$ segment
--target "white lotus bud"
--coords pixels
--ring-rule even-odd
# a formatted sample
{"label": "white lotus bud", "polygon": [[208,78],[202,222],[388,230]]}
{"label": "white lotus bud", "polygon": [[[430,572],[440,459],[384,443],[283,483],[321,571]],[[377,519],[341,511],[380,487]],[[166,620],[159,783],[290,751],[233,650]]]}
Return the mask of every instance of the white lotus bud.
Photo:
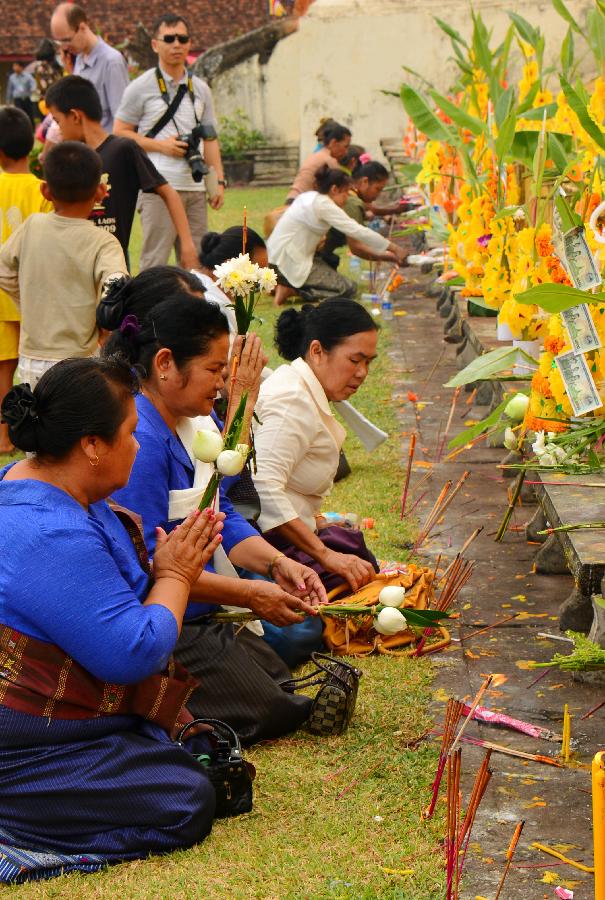
{"label": "white lotus bud", "polygon": [[386,607],[400,607],[405,597],[405,590],[402,586],[392,585],[390,586],[386,586],[379,592],[379,602]]}
{"label": "white lotus bud", "polygon": [[518,444],[518,440],[513,430],[510,426],[506,428],[503,442],[505,448],[511,451],[516,450]]}
{"label": "white lotus bud", "polygon": [[242,470],[245,464],[245,459],[239,451],[235,450],[222,450],[216,460],[216,467],[221,475],[232,476],[239,474]]}
{"label": "white lotus bud", "polygon": [[192,443],[192,450],[194,455],[199,461],[209,463],[215,461],[223,449],[223,439],[219,433],[211,430],[201,430],[197,431]]}
{"label": "white lotus bud", "polygon": [[393,635],[404,630],[407,626],[407,622],[405,618],[399,610],[391,607],[384,607],[378,614],[374,622],[374,626],[375,630],[384,635]]}
{"label": "white lotus bud", "polygon": [[529,404],[529,397],[526,395],[518,392],[507,404],[504,410],[505,415],[516,422],[520,422],[524,417]]}

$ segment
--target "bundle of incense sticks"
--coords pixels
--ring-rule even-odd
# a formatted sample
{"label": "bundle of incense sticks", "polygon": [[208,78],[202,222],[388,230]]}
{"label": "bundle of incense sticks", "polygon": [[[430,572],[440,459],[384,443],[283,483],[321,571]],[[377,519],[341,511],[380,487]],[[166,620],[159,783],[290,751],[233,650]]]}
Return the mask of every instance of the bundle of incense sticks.
{"label": "bundle of incense sticks", "polygon": [[413,553],[417,550],[428,537],[433,529],[461,489],[470,475],[469,471],[465,470],[452,490],[452,481],[448,480],[442,489],[435,503],[423,525],[413,547]]}
{"label": "bundle of incense sticks", "polygon": [[[447,612],[454,602],[462,589],[470,579],[474,568],[474,562],[464,559],[459,553],[448,569],[445,578],[439,597],[434,608],[443,612]],[[415,656],[421,655],[427,638],[433,633],[434,628],[426,628],[423,633],[416,647]]]}
{"label": "bundle of incense sticks", "polygon": [[459,850],[458,837],[460,829],[461,805],[460,778],[461,768],[461,748],[447,756],[447,812],[445,845],[446,867],[446,900],[458,900],[458,892],[460,872],[459,867]]}
{"label": "bundle of incense sticks", "polygon": [[487,750],[486,754],[482,763],[477,772],[463,821],[458,836],[458,852],[462,851],[462,856],[459,867],[459,876],[462,876],[463,870],[472,830],[477,812],[493,773],[489,767],[489,763],[492,750]]}
{"label": "bundle of incense sticks", "polygon": [[444,721],[442,739],[436,774],[432,787],[432,796],[429,806],[422,812],[422,819],[429,819],[433,816],[443,775],[459,721],[462,714],[463,702],[453,699],[449,699],[446,707]]}

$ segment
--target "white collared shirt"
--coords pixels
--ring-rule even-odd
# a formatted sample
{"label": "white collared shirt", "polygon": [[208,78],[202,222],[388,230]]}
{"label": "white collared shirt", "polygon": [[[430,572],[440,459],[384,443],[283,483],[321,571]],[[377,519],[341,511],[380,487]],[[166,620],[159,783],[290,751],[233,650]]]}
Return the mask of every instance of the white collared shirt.
{"label": "white collared shirt", "polygon": [[258,470],[254,480],[261,502],[261,513],[258,523],[263,532],[300,517],[311,530],[315,531],[315,516],[319,514],[323,498],[331,489],[346,431],[335,419],[325,392],[310,367],[301,357],[290,364],[280,366],[262,383],[258,400],[255,410],[260,421],[253,426]]}

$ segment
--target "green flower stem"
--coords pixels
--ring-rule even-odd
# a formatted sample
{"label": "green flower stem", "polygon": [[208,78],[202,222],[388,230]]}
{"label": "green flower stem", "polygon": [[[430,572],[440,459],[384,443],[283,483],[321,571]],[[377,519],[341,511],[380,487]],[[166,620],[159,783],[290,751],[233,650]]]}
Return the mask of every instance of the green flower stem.
{"label": "green flower stem", "polygon": [[216,494],[222,477],[219,472],[215,470],[211,477],[205,490],[202,498],[198,507],[200,511],[213,506]]}

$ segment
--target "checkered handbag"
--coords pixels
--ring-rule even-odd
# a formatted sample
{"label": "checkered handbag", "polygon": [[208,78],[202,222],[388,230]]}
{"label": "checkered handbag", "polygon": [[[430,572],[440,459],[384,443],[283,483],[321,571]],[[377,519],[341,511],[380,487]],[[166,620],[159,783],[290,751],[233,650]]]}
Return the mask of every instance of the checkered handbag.
{"label": "checkered handbag", "polygon": [[359,683],[362,673],[358,668],[322,653],[315,652],[310,655],[316,669],[305,676],[282,683],[283,690],[293,691],[315,685],[319,685],[306,726],[311,733],[319,735],[337,735],[346,730],[354,713]]}

